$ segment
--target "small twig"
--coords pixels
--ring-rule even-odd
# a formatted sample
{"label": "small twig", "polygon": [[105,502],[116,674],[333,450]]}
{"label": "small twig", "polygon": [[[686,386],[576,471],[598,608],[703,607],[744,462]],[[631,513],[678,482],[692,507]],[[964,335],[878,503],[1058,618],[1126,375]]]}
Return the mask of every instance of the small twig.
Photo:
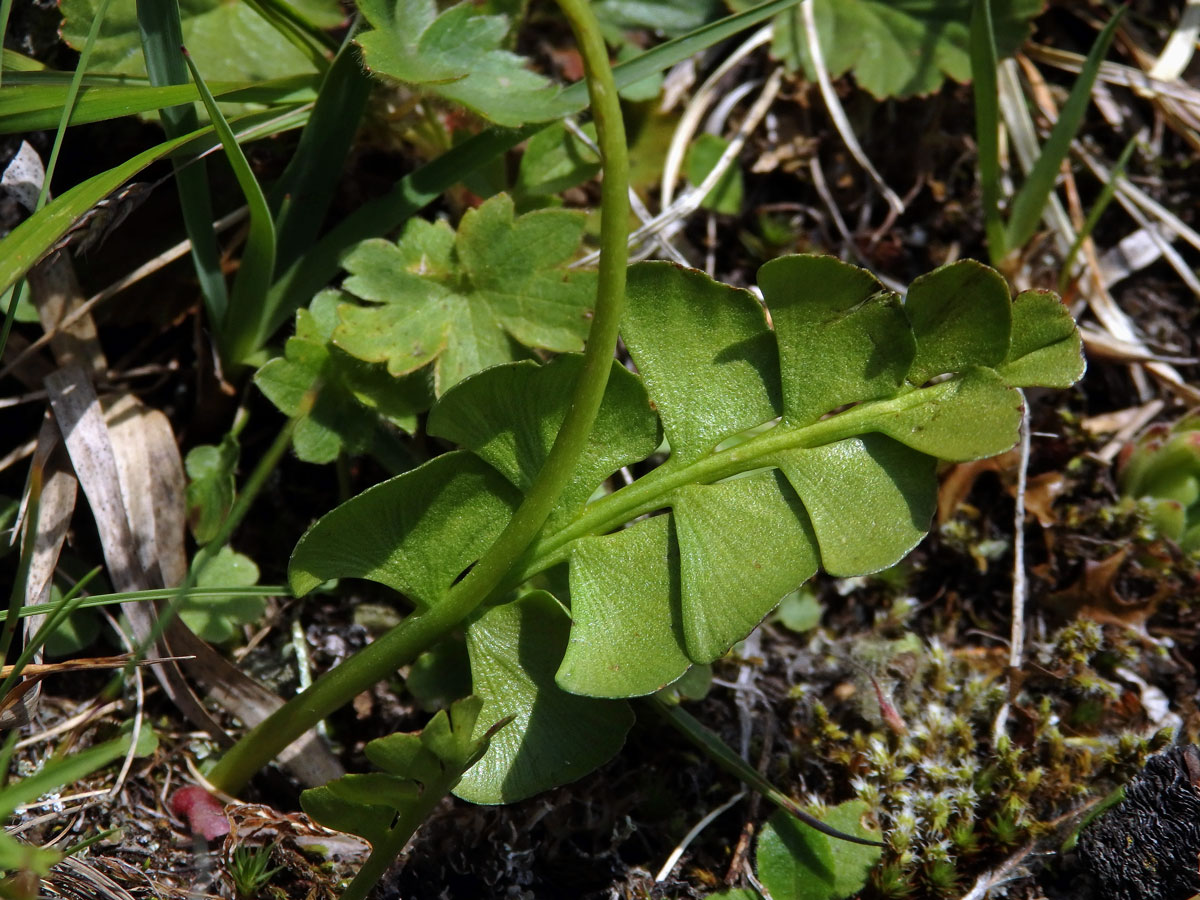
{"label": "small twig", "polygon": [[[702,182],[685,193],[653,219],[630,234],[628,242],[630,246],[636,246],[673,223],[686,217],[695,211],[724,175],[728,168],[740,153],[748,136],[762,120],[778,93],[782,82],[783,71],[781,67],[774,70],[764,86],[762,91],[715,165]],[[600,255],[598,250],[572,263],[573,268],[593,265]]]}
{"label": "small twig", "polygon": [[[139,665],[133,672],[136,696],[133,724],[129,747],[120,770],[109,793],[110,798],[115,798],[122,790],[137,753],[137,749],[143,724],[145,693],[142,669]],[[102,614],[118,637],[126,653],[132,653],[134,649],[133,641],[108,610],[101,609]]]}
{"label": "small twig", "polygon": [[687,151],[706,111],[711,103],[720,80],[747,56],[759,47],[769,43],[774,35],[773,25],[767,25],[759,29],[729,55],[705,80],[697,90],[681,116],[670,143],[663,167],[660,194],[660,203],[664,209],[670,206],[674,198],[675,185],[679,177]]}
{"label": "small twig", "polygon": [[1106,443],[1096,455],[1103,462],[1110,463],[1128,442],[1162,411],[1165,405],[1161,399],[1155,399],[1141,407],[1137,414]]}
{"label": "small twig", "polygon": [[972,888],[961,900],[984,900],[990,890],[1009,877],[1009,873],[1021,863],[1034,850],[1034,844],[1029,844],[1007,859],[996,869],[979,876]]}
{"label": "small twig", "polygon": [[691,842],[715,819],[735,805],[747,795],[748,791],[742,790],[722,804],[704,816],[684,837],[671,853],[662,867],[655,877],[655,883],[659,883],[665,880],[671,873]]}
{"label": "small twig", "polygon": [[[859,263],[868,268],[873,268],[863,255],[837,207],[824,175],[818,156],[814,154],[810,161],[810,171],[812,175],[814,187],[822,200],[846,246]],[[890,290],[903,294],[907,290],[904,285],[882,274],[876,273],[876,277]]]}
{"label": "small twig", "polygon": [[1017,676],[1022,665],[1025,633],[1025,608],[1027,596],[1027,578],[1025,569],[1024,536],[1026,510],[1025,500],[1031,441],[1030,436],[1030,417],[1028,401],[1023,391],[1018,389],[1022,405],[1022,417],[1020,427],[1019,456],[1014,517],[1012,600],[1012,609],[1009,654],[1009,699],[1003,704],[996,717],[993,733],[994,743],[1004,732]]}
{"label": "small twig", "polygon": [[849,152],[876,185],[892,210],[898,215],[905,211],[904,202],[885,182],[861,147],[836,93],[824,61],[815,20],[813,0],[802,0],[800,7],[808,48],[817,79],[819,89],[831,119]]}
{"label": "small twig", "polygon": [[[563,121],[565,129],[590,150],[599,158],[601,154],[599,147],[593,139],[579,126],[574,117],[567,116]],[[652,215],[641,199],[634,186],[630,184],[629,191],[629,199],[631,208],[639,221],[644,224],[652,219]],[[665,235],[659,234],[655,236],[656,245],[668,256],[675,261],[685,265],[691,265],[686,257],[672,244]]]}

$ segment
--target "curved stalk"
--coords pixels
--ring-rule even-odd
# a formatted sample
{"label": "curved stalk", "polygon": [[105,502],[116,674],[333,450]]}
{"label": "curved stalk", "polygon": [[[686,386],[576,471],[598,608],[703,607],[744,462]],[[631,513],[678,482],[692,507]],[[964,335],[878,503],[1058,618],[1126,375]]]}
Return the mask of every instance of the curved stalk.
{"label": "curved stalk", "polygon": [[463,622],[490,595],[538,535],[586,445],[607,384],[624,300],[627,259],[629,162],[620,105],[603,38],[587,0],[557,0],[573,30],[582,55],[603,163],[601,249],[596,307],[581,371],[572,400],[553,446],[532,488],[506,528],[464,579],[454,586],[444,599],[426,611],[412,615],[362,651],[335,668],[248,733],[225,755],[209,776],[213,785],[233,794],[295,738],[374,683],[388,677]]}

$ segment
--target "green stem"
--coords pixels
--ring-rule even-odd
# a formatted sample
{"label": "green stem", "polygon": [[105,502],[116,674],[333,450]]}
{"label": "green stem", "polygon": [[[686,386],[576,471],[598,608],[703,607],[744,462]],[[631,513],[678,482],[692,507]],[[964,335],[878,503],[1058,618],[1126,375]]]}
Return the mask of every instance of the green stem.
{"label": "green stem", "polygon": [[558,0],[580,45],[604,168],[597,300],[582,367],[567,414],[537,480],[500,536],[469,572],[436,606],[406,619],[366,649],[336,667],[247,734],[223,758],[209,776],[214,785],[234,794],[258,771],[298,736],[373,684],[388,677],[462,622],[489,596],[538,535],[585,447],[607,385],[624,300],[629,213],[628,198],[629,163],[620,104],[601,31],[587,0]]}
{"label": "green stem", "polygon": [[425,787],[419,799],[401,813],[389,831],[387,837],[372,847],[370,854],[354,878],[340,896],[338,900],[366,900],[370,892],[382,878],[416,831],[448,793],[452,785],[430,785]]}
{"label": "green stem", "polygon": [[801,427],[793,427],[784,422],[745,442],[682,466],[672,465],[669,461],[630,484],[588,505],[582,514],[556,533],[544,535],[531,547],[521,565],[515,567],[507,587],[514,586],[564,560],[564,554],[573,541],[587,535],[606,533],[639,516],[668,505],[667,496],[678,487],[694,484],[709,484],[756,469],[776,467],[779,454],[794,450],[818,447],[873,431],[881,417],[893,415],[930,402],[930,392],[944,392],[947,382],[908,392],[888,400],[862,403],[835,416]]}
{"label": "green stem", "polygon": [[880,842],[844,833],[821,821],[807,812],[795,801],[773,785],[729,748],[717,735],[705,727],[676,703],[672,703],[658,696],[647,699],[648,704],[669,723],[714,762],[781,809],[823,834],[844,841],[869,846],[887,846]]}

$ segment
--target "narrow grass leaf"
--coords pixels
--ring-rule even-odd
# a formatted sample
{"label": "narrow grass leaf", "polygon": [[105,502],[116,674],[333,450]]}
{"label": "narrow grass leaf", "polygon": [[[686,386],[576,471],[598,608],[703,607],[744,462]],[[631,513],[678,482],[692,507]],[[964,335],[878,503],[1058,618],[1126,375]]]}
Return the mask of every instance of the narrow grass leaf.
{"label": "narrow grass leaf", "polygon": [[999,155],[999,137],[1000,119],[996,70],[998,62],[990,0],[974,0],[970,30],[970,54],[973,89],[981,196],[989,255],[994,265],[1005,258],[1008,250],[1004,225],[1000,210],[1001,174]]}
{"label": "narrow grass leaf", "polygon": [[[186,150],[190,154],[201,154],[220,144],[213,138],[211,125],[150,148],[118,165],[75,186],[48,203],[44,209],[22,222],[0,242],[0,294],[4,291],[48,253],[78,219],[99,202],[149,165],[173,152]],[[303,123],[307,114],[302,108],[282,117],[275,111],[251,114],[238,121],[246,130],[266,128],[268,133],[284,131]]]}
{"label": "narrow grass leaf", "polygon": [[[79,125],[142,113],[199,99],[199,93],[193,84],[157,86],[109,82],[85,77],[77,102],[71,112],[69,125]],[[65,73],[33,73],[10,77],[6,88],[0,95],[0,134],[18,133],[55,127],[62,115],[70,86],[62,81]],[[315,75],[296,75],[265,82],[221,82],[209,86],[214,95],[225,101],[271,106],[290,105],[309,102],[315,99],[320,82]]]}
{"label": "narrow grass leaf", "polygon": [[1011,249],[1023,247],[1037,229],[1048,199],[1053,191],[1063,161],[1067,156],[1072,141],[1078,133],[1090,102],[1091,92],[1100,68],[1122,16],[1123,8],[1118,8],[1093,44],[1080,73],[1036,162],[1014,198],[1005,238],[1006,246]]}
{"label": "narrow grass leaf", "polygon": [[[372,83],[362,68],[354,45],[348,39],[325,74],[309,121],[302,132],[291,160],[276,184],[272,187],[269,198],[272,208],[277,211],[275,227],[277,236],[276,271],[283,271],[304,253],[315,239],[327,213],[364,111]],[[287,312],[267,308],[268,331],[272,331],[287,319]]]}
{"label": "narrow grass leaf", "polygon": [[275,264],[275,236],[274,223],[266,199],[234,134],[200,75],[189,55],[185,52],[184,57],[203,100],[249,208],[249,232],[225,317],[217,324],[221,338],[221,351],[226,360],[236,363],[243,362],[266,338],[266,299]]}
{"label": "narrow grass leaf", "polygon": [[[176,184],[185,226],[191,245],[191,255],[210,319],[215,326],[223,321],[229,305],[228,291],[220,264],[220,253],[212,223],[214,218],[205,163],[185,166],[174,160]],[[183,36],[178,0],[137,3],[138,25],[147,74],[154,85],[186,84],[189,79],[183,56]],[[160,114],[166,134],[171,137],[195,130],[200,124],[193,103],[160,108]]]}
{"label": "narrow grass leaf", "polygon": [[1136,136],[1128,141],[1108,177],[1102,184],[1101,191],[1089,212],[1083,226],[1077,234],[1063,261],[1058,284],[1058,292],[1065,293],[1071,282],[1074,262],[1085,240],[1090,237],[1103,214],[1107,209],[1115,195],[1118,185],[1124,177],[1126,166],[1139,141]]}

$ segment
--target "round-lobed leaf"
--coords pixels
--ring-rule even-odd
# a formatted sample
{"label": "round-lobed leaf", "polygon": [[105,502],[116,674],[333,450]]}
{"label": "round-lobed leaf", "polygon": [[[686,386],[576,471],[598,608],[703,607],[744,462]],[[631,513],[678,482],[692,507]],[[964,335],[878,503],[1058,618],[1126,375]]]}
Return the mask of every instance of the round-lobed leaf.
{"label": "round-lobed leaf", "polygon": [[627,305],[621,328],[623,340],[643,378],[672,449],[672,463],[688,462],[705,454],[723,439],[778,417],[778,354],[760,303],[749,292],[718,283],[701,272],[661,261],[634,265],[628,272]]}
{"label": "round-lobed leaf", "polygon": [[546,592],[533,592],[514,602],[494,607],[474,619],[466,629],[475,694],[483,701],[475,729],[476,735],[507,715],[515,718],[496,733],[483,757],[463,776],[453,793],[474,803],[494,804],[513,802],[584,776],[612,757],[620,748],[633,721],[633,713],[626,702],[583,697],[563,691],[553,679],[567,644],[569,623],[562,607]]}
{"label": "round-lobed leaf", "polygon": [[877,424],[878,430],[911,448],[947,461],[968,461],[1005,452],[1016,443],[1022,412],[1021,395],[990,368],[971,368],[963,375],[934,385],[919,393],[921,403],[881,414]]}
{"label": "round-lobed leaf", "polygon": [[775,458],[807,509],[819,544],[823,569],[835,576],[859,575],[879,571],[899,561],[925,536],[933,513],[936,489],[935,460],[881,435],[870,434],[811,449],[784,451]]}
{"label": "round-lobed leaf", "polygon": [[800,255],[775,259],[761,267],[757,276],[778,337],[784,414],[790,424],[805,425],[844,404],[892,397],[901,388],[915,352],[913,337],[896,294],[886,291],[869,272],[826,256]]}
{"label": "round-lobed leaf", "polygon": [[[523,493],[529,489],[545,461],[570,404],[583,361],[579,354],[566,354],[543,366],[529,361],[493,367],[464,380],[447,392],[429,415],[428,433],[448,439],[476,453],[508,478]],[[659,426],[641,380],[614,360],[603,400],[586,447],[577,462],[574,473],[546,524],[551,529],[565,516],[575,514],[601,483],[619,468],[644,460],[660,445]]]}
{"label": "round-lobed leaf", "polygon": [[580,539],[572,545],[570,575],[572,625],[569,644],[556,678],[558,684],[568,691],[595,697],[631,697],[651,694],[679,678],[691,663],[684,649],[679,573],[679,556],[671,522],[668,516],[656,516],[614,534]]}
{"label": "round-lobed leaf", "polygon": [[1006,382],[1016,387],[1036,385],[1048,387],[1067,388],[1081,378],[1085,369],[1081,338],[1069,311],[1056,294],[1046,291],[1026,291],[1019,294],[1013,304],[1013,324],[1011,345],[1004,361],[997,369]]}
{"label": "round-lobed leaf", "polygon": [[671,499],[673,519],[679,545],[681,578],[681,604],[685,649],[691,661],[706,663],[721,657],[733,643],[745,637],[786,595],[814,574],[818,564],[817,541],[802,503],[779,471],[768,471],[711,485],[694,485],[681,488]]}
{"label": "round-lobed leaf", "polygon": [[[835,839],[820,833],[781,810],[773,814],[759,836],[756,857],[758,876],[776,900],[841,900],[856,895],[866,885],[870,870],[881,857],[881,847],[861,845]],[[871,840],[879,840],[879,830],[864,823],[870,811],[865,801],[853,800],[836,806],[818,817],[821,821],[844,833]]]}
{"label": "round-lobed leaf", "polygon": [[973,260],[961,260],[918,278],[911,284],[904,307],[917,343],[917,352],[907,379],[915,385],[923,384],[933,377],[950,372],[959,372],[971,366],[997,366],[1007,357],[1012,329],[1012,303],[1005,280],[994,270]]}
{"label": "round-lobed leaf", "polygon": [[300,596],[325,581],[343,577],[366,578],[388,586],[410,597],[419,607],[433,604],[448,590],[458,576],[495,540],[519,503],[519,494],[497,471],[466,450],[442,455],[411,471],[381,483],[334,509],[312,526],[300,540],[290,559],[289,580],[293,590]]}

